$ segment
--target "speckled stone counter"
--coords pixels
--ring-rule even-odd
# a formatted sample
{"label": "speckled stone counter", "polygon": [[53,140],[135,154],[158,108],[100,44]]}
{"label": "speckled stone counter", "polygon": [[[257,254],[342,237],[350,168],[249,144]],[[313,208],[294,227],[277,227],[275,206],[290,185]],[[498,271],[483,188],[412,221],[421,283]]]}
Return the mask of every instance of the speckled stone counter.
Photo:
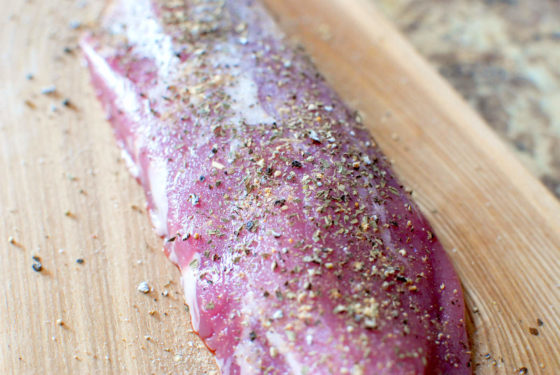
{"label": "speckled stone counter", "polygon": [[486,120],[503,138],[530,170],[534,172],[553,193],[560,198],[560,1],[556,0],[370,0],[394,22],[416,47]]}

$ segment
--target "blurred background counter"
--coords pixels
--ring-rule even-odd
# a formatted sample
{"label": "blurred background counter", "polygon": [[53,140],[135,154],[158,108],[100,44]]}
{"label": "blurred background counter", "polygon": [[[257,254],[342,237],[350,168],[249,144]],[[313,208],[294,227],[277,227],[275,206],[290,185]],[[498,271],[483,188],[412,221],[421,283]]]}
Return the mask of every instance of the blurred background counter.
{"label": "blurred background counter", "polygon": [[487,121],[525,164],[560,199],[560,0],[371,0],[390,19],[395,23],[411,42]]}

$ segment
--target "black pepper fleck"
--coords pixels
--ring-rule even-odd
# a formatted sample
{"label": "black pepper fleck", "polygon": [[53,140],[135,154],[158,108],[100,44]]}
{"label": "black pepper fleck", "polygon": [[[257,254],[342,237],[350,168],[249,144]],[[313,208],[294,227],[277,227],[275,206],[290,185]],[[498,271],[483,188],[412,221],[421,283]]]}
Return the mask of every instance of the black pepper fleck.
{"label": "black pepper fleck", "polygon": [[276,200],[274,203],[275,206],[281,207],[285,204],[286,200],[284,199],[278,199],[280,200]]}
{"label": "black pepper fleck", "polygon": [[302,168],[302,163],[296,160],[293,160],[291,164],[293,166],[291,167],[298,168]]}
{"label": "black pepper fleck", "polygon": [[250,231],[252,230],[254,226],[254,222],[252,221],[248,221],[246,224],[246,228]]}
{"label": "black pepper fleck", "polygon": [[43,267],[39,257],[37,256],[33,256],[32,258],[34,262],[32,265],[32,269],[36,272],[41,272],[43,269]]}

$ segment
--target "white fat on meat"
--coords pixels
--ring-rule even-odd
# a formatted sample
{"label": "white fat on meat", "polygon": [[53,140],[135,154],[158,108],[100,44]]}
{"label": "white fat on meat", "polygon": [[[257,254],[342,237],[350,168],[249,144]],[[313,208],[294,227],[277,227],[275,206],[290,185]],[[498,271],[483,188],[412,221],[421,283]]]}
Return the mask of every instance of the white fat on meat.
{"label": "white fat on meat", "polygon": [[188,266],[184,267],[182,270],[182,274],[181,281],[183,288],[186,303],[189,307],[189,311],[191,319],[191,323],[195,331],[199,331],[200,323],[200,312],[198,304],[196,288],[197,280],[197,268],[190,265],[195,263],[200,265],[200,254],[195,253]]}
{"label": "white fat on meat", "polygon": [[288,366],[290,367],[291,373],[296,374],[303,374],[303,368],[301,364],[289,343],[284,339],[283,335],[272,331],[266,332],[266,337],[271,346],[277,348],[279,355],[283,356]]}
{"label": "white fat on meat", "polygon": [[129,171],[132,175],[133,177],[138,178],[139,178],[140,174],[140,170],[138,166],[134,161],[128,152],[123,148],[121,152],[121,156],[122,158],[125,162]]}
{"label": "white fat on meat", "polygon": [[240,58],[241,53],[237,49],[237,47],[229,45],[220,45],[216,47],[216,57],[214,61],[216,66],[229,66],[230,81],[225,86],[225,91],[231,98],[231,109],[233,113],[231,120],[236,121],[245,121],[248,125],[271,124],[275,121],[264,109],[260,102],[258,95],[258,87],[250,71],[243,69]]}
{"label": "white fat on meat", "polygon": [[161,160],[154,160],[150,162],[147,175],[152,199],[152,206],[150,210],[150,216],[157,235],[164,236],[168,235],[167,221],[168,211],[167,184],[168,172],[166,163]]}
{"label": "white fat on meat", "polygon": [[82,45],[82,49],[89,59],[90,64],[94,66],[97,73],[102,79],[104,83],[108,85],[110,90],[115,94],[116,101],[115,103],[118,108],[131,115],[133,121],[140,121],[139,113],[143,108],[142,104],[139,100],[133,84],[129,80],[118,74],[108,65],[107,61],[94,50],[86,43]]}
{"label": "white fat on meat", "polygon": [[153,56],[157,65],[160,69],[163,75],[168,75],[175,66],[178,59],[175,55],[173,48],[173,42],[171,37],[165,33],[157,19],[154,8],[149,0],[125,0],[114,3],[120,8],[116,13],[119,17],[116,22],[110,22],[110,28],[113,33],[126,35],[129,43],[134,46],[137,53],[144,56]]}
{"label": "white fat on meat", "polygon": [[[236,362],[240,368],[240,375],[257,375],[263,373],[260,369],[260,353],[255,349],[255,345],[247,339],[240,341],[237,345],[234,355]],[[245,336],[243,337],[248,337],[248,332],[244,332]]]}
{"label": "white fat on meat", "polygon": [[171,248],[169,252],[168,258],[171,262],[177,266],[180,266],[179,261],[179,259],[174,248]]}
{"label": "white fat on meat", "polygon": [[248,72],[239,72],[233,79],[233,87],[226,87],[226,91],[232,98],[231,108],[235,113],[235,117],[240,120],[244,120],[248,124],[252,125],[265,124],[270,124],[274,122],[274,119],[265,111],[260,103],[258,96],[258,90],[257,85]]}

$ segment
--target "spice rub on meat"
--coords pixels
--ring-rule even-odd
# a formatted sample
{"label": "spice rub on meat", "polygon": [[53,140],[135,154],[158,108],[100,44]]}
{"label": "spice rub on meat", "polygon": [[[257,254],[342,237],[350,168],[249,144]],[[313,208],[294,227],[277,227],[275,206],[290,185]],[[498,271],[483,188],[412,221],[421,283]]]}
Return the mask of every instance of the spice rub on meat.
{"label": "spice rub on meat", "polygon": [[165,253],[180,269],[193,326],[215,355],[223,374],[470,374],[462,291],[453,267],[427,222],[396,179],[389,164],[359,119],[325,82],[302,51],[291,46],[260,2],[249,0],[119,0],[110,5],[100,28],[81,41],[96,89],[132,173],[144,187],[153,224],[160,235],[165,237]]}

